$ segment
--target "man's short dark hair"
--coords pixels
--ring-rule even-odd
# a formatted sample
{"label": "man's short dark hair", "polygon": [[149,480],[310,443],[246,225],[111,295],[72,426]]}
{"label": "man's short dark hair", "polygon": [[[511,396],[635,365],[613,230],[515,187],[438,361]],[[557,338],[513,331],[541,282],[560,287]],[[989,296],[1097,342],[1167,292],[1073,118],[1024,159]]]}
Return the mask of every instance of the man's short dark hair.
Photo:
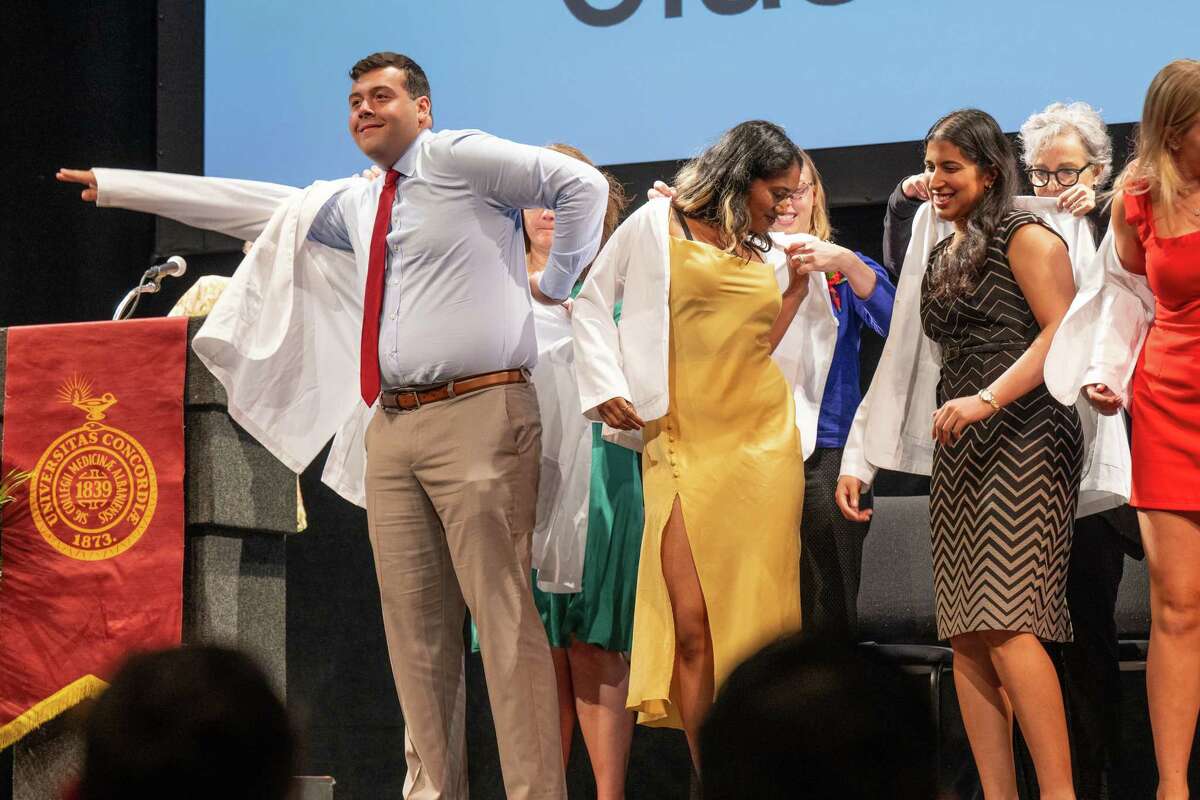
{"label": "man's short dark hair", "polygon": [[363,74],[390,66],[405,72],[405,88],[412,100],[422,96],[428,97],[432,100],[429,82],[423,69],[412,59],[402,54],[388,51],[372,53],[358,61],[350,70],[349,77],[356,82]]}

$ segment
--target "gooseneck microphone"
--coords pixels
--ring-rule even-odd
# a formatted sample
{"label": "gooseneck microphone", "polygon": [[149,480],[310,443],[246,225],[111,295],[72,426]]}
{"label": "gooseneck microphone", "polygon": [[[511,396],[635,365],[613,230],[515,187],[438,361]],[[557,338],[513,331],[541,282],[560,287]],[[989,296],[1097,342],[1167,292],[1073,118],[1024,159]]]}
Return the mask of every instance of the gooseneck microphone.
{"label": "gooseneck microphone", "polygon": [[187,265],[185,259],[180,256],[176,255],[170,257],[163,263],[152,267],[147,271],[146,275],[155,278],[160,279],[164,277],[179,277],[185,274],[187,269]]}
{"label": "gooseneck microphone", "polygon": [[160,289],[161,281],[166,277],[178,277],[184,275],[187,269],[186,261],[183,257],[176,255],[170,257],[160,264],[151,267],[144,272],[138,284],[126,294],[118,305],[113,316],[114,321],[129,318],[134,313],[142,295],[157,293]]}

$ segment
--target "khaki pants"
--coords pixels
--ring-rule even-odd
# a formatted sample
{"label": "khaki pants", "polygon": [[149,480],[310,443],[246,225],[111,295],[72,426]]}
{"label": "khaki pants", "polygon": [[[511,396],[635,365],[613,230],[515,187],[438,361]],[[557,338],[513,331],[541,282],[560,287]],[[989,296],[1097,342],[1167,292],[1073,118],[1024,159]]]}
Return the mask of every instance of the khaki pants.
{"label": "khaki pants", "polygon": [[566,798],[554,673],[548,644],[530,589],[531,547],[540,457],[540,421],[535,391],[530,384],[512,384],[483,390],[404,412],[377,411],[368,428],[366,484],[368,519],[391,665],[405,722],[408,767],[405,798],[467,800],[464,711],[463,624],[468,608],[477,625],[506,792],[509,798]]}

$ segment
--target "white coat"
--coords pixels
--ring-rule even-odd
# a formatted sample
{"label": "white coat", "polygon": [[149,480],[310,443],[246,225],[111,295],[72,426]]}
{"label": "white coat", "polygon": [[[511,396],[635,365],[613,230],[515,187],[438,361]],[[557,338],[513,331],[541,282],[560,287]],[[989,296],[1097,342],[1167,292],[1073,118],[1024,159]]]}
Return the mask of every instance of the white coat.
{"label": "white coat", "polygon": [[[353,254],[306,239],[312,220],[331,195],[363,178],[316,183],[304,189],[259,182],[124,170],[94,169],[99,191],[97,204],[151,213],[255,242],[194,339],[192,348],[227,390],[229,415],[292,471],[302,472],[333,437],[321,479],[343,498],[365,508],[365,428],[375,410],[363,404],[357,388],[365,274],[359,274]],[[571,363],[570,327],[560,309],[536,310],[540,361],[532,376],[543,413],[543,457],[533,549],[540,585],[551,591],[578,591],[581,586],[591,453],[591,427],[579,413]]]}
{"label": "white coat", "polygon": [[1130,408],[1130,386],[1135,365],[1155,314],[1155,299],[1145,277],[1124,270],[1117,255],[1111,228],[1101,243],[1087,284],[1082,284],[1057,333],[1047,356],[1045,374],[1047,388],[1061,403],[1075,403],[1083,386],[1098,383],[1104,384],[1121,397],[1126,408]]}

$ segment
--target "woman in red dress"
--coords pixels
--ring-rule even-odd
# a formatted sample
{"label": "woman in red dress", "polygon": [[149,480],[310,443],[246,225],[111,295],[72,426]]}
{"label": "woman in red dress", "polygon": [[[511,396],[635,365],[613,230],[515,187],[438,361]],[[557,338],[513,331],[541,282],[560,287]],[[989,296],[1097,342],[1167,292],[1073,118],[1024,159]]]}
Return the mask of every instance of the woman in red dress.
{"label": "woman in red dress", "polygon": [[1200,360],[1200,60],[1177,60],[1164,67],[1152,81],[1146,97],[1138,135],[1137,156],[1118,181],[1112,209],[1112,227],[1118,256],[1126,271],[1146,276],[1156,301],[1155,317],[1137,362],[1131,390],[1133,485],[1131,504],[1137,508],[1150,571],[1152,623],[1147,670],[1147,691],[1159,776],[1158,800],[1188,797],[1187,770],[1200,704],[1200,383],[1196,365]]}

